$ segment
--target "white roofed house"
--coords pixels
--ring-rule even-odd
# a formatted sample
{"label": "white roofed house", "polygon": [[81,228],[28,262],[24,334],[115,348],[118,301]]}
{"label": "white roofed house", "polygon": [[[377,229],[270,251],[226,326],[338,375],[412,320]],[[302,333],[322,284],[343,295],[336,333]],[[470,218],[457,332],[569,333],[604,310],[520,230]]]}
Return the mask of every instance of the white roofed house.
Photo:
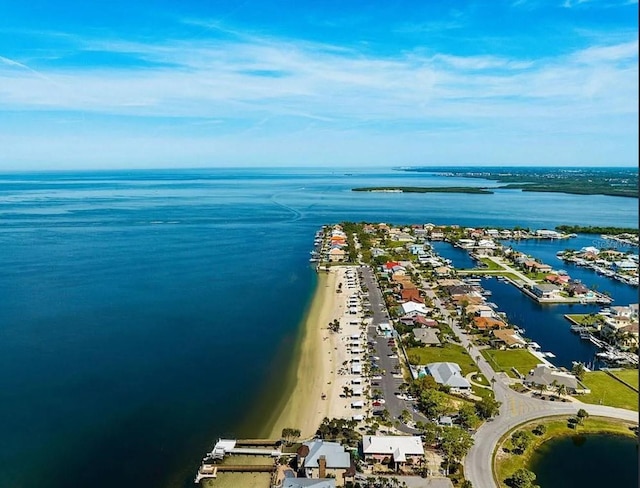
{"label": "white roofed house", "polygon": [[397,470],[402,466],[406,464],[414,464],[424,457],[424,448],[420,437],[412,436],[363,436],[363,453],[366,461],[372,463],[384,463]]}
{"label": "white roofed house", "polygon": [[424,304],[411,301],[401,304],[403,315],[411,317],[418,315],[426,316],[429,312],[429,310]]}

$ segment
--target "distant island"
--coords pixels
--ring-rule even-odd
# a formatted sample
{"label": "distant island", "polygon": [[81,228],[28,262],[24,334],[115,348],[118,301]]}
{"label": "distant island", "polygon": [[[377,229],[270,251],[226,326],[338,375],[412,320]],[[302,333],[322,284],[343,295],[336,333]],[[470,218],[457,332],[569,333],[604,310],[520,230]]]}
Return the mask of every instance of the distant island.
{"label": "distant island", "polygon": [[556,226],[556,230],[566,233],[600,234],[612,235],[629,234],[637,236],[639,232],[638,229],[630,228],[591,226],[567,225]]}
{"label": "distant island", "polygon": [[353,188],[352,191],[363,192],[378,192],[401,193],[455,193],[478,194],[493,194],[493,192],[486,189],[487,188],[473,187],[362,187],[360,188]]}
{"label": "distant island", "polygon": [[411,172],[435,173],[441,176],[480,178],[506,183],[501,189],[519,189],[530,192],[553,192],[570,194],[620,196],[638,198],[638,170],[634,168],[542,168],[538,167],[516,168],[463,167],[459,168],[431,167],[404,167],[397,170]]}

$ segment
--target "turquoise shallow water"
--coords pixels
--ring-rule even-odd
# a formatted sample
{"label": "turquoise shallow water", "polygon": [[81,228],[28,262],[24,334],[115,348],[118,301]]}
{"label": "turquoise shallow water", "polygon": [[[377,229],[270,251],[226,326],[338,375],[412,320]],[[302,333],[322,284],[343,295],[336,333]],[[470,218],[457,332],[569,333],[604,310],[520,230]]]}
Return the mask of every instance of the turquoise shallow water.
{"label": "turquoise shallow water", "polygon": [[285,364],[312,289],[313,272],[307,263],[314,233],[320,225],[348,219],[406,223],[427,222],[475,225],[550,227],[563,223],[637,226],[637,199],[525,193],[502,190],[493,195],[417,194],[367,194],[348,191],[353,186],[394,184],[457,185],[495,185],[489,182],[377,170],[309,170],[234,170],[150,171],[0,175],[0,433],[0,486],[172,486],[187,486],[201,457],[215,436],[236,433],[249,412],[269,405],[256,405],[262,391]]}

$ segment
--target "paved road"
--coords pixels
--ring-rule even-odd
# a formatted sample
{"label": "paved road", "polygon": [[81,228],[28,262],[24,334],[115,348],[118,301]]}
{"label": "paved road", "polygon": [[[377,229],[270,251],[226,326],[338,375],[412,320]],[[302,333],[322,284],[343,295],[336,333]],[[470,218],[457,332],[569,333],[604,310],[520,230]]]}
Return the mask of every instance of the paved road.
{"label": "paved road", "polygon": [[521,423],[540,418],[556,415],[574,415],[582,407],[592,416],[602,416],[638,422],[638,412],[610,407],[586,404],[579,402],[554,402],[537,399],[525,394],[520,394],[509,388],[509,377],[503,373],[496,373],[458,325],[456,319],[446,310],[441,302],[432,291],[428,289],[427,293],[442,313],[453,331],[460,339],[462,346],[466,348],[476,361],[480,371],[490,382],[494,379],[493,386],[496,400],[502,403],[499,414],[496,418],[484,423],[474,436],[474,445],[466,457],[464,463],[465,476],[475,486],[483,488],[495,488],[492,465],[493,453],[499,439],[506,433]]}

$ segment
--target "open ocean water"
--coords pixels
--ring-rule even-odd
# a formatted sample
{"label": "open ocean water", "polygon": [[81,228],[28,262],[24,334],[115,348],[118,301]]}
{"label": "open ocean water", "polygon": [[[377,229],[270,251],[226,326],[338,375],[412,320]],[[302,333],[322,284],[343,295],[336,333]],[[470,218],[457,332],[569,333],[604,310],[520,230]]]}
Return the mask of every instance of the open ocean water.
{"label": "open ocean water", "polygon": [[351,187],[391,185],[496,186],[495,182],[384,170],[279,169],[213,170],[22,173],[0,174],[0,487],[77,487],[189,486],[201,457],[218,435],[251,435],[257,427],[246,422],[252,412],[270,410],[262,401],[266,393],[277,394],[279,376],[289,365],[288,356],[295,343],[299,322],[311,297],[315,278],[308,261],[315,231],[322,225],[343,220],[502,226],[552,227],[562,224],[638,226],[637,198],[531,193],[498,189],[494,195],[355,193]]}

